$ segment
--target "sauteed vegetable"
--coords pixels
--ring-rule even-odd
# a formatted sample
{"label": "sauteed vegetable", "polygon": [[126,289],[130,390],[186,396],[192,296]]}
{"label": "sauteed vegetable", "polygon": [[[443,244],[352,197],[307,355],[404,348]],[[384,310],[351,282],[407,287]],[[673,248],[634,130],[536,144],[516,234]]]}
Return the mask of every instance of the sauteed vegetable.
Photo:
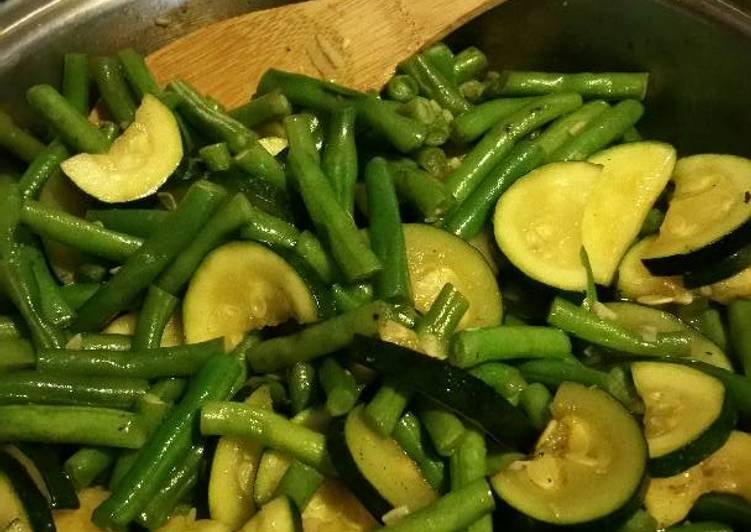
{"label": "sauteed vegetable", "polygon": [[384,527],[393,531],[610,530],[626,532],[747,530],[751,528],[751,382],[751,161],[728,154],[677,154],[667,139],[642,139],[635,126],[645,110],[647,73],[557,73],[489,70],[488,57],[474,46],[455,53],[441,42],[405,60],[379,96],[291,72],[268,70],[247,104],[231,110],[181,79],[159,86],[140,55],[131,48],[103,58],[66,54],[61,89],[42,84],[28,89],[28,103],[41,122],[33,135],[0,112],[0,146],[18,160],[20,173],[0,176],[0,531],[156,529],[166,531],[360,531]]}

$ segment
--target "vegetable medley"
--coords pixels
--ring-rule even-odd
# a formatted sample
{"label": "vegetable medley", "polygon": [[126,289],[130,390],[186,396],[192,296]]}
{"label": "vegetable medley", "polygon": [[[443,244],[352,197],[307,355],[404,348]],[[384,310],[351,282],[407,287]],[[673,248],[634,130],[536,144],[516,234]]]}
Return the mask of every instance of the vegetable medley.
{"label": "vegetable medley", "polygon": [[751,172],[751,160],[725,154],[680,154],[664,141],[643,140],[636,129],[649,83],[647,73],[554,73],[488,70],[488,58],[474,46],[457,53],[439,43],[405,60],[379,96],[293,73],[269,69],[249,103],[231,110],[179,79],[159,87],[139,54],[129,48],[105,59],[66,54],[61,89],[41,84],[27,90],[28,103],[42,124],[35,137],[0,112],[0,145],[27,167],[18,175],[0,175],[0,529],[8,532],[146,529],[169,531],[366,531],[382,526],[393,531],[610,530],[626,532],[750,530],[751,520],[751,382]]}

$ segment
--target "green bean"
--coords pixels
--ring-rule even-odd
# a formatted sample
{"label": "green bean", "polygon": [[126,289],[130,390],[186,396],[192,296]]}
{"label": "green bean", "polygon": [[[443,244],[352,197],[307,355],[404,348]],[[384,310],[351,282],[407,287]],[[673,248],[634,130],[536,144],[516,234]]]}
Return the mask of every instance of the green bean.
{"label": "green bean", "polygon": [[621,138],[620,143],[626,143],[637,142],[643,140],[642,136],[636,128],[632,127],[625,132]]}
{"label": "green bean", "polygon": [[110,230],[141,238],[149,238],[165,220],[169,214],[168,211],[160,209],[116,209],[95,209],[86,211],[86,220],[100,223]]}
{"label": "green bean", "polygon": [[575,363],[554,359],[541,359],[527,361],[519,365],[518,369],[526,380],[543,384],[555,388],[565,381],[577,382],[586,386],[598,386],[607,391],[609,387],[609,381],[607,373],[588,367],[580,363]]}
{"label": "green bean", "polygon": [[413,77],[405,74],[401,74],[391,77],[386,86],[386,94],[389,99],[400,102],[406,102],[417,96],[419,89],[417,82]]}
{"label": "green bean", "polygon": [[322,170],[329,180],[339,203],[345,210],[351,214],[354,208],[354,189],[358,174],[358,168],[357,151],[355,141],[355,122],[357,113],[353,107],[343,107],[330,113],[326,137],[321,156],[321,162]]}
{"label": "green bean", "polygon": [[642,104],[635,100],[623,100],[597,117],[578,135],[571,139],[549,155],[548,162],[557,161],[563,161],[582,160],[610,144],[622,136],[624,132],[633,126],[643,114],[644,108]]}
{"label": "green bean", "polygon": [[319,380],[326,396],[326,410],[334,417],[340,416],[349,412],[355,405],[359,396],[360,391],[354,378],[350,372],[344,368],[337,362],[330,357],[324,360],[318,369],[318,374]]}
{"label": "green bean", "polygon": [[527,387],[527,383],[519,370],[512,366],[500,363],[485,363],[468,369],[469,373],[481,380],[490,386],[511,403],[516,406],[519,402],[519,394]]}
{"label": "green bean", "polygon": [[470,104],[464,99],[450,79],[445,76],[422,54],[416,54],[399,64],[399,70],[415,78],[422,94],[436,101],[443,107],[455,115],[459,115],[470,108]]}
{"label": "green bean", "polygon": [[36,357],[34,349],[28,340],[21,338],[10,338],[4,337],[0,339],[0,373],[34,367],[36,363]]}
{"label": "green bean", "polygon": [[[140,415],[143,426],[148,438],[152,436],[164,419],[172,409],[174,403],[184,391],[186,382],[182,379],[171,378],[157,381],[146,393],[139,398],[135,405],[135,412]],[[110,489],[114,490],[137,459],[138,451],[123,451],[117,459],[114,465],[110,479]]]}
{"label": "green bean", "polygon": [[552,398],[550,391],[542,384],[537,382],[533,382],[522,391],[519,396],[519,404],[537,429],[542,431],[550,420],[550,405]]}
{"label": "green bean", "polygon": [[275,491],[273,497],[286,496],[292,500],[300,511],[304,510],[313,495],[324,481],[324,476],[315,469],[296,459],[287,469],[279,482]]}
{"label": "green bean", "polygon": [[127,411],[100,407],[29,405],[0,405],[0,419],[4,420],[0,428],[0,441],[26,441],[46,443],[96,445],[129,448],[139,448],[144,444],[145,434],[137,416]]}
{"label": "green bean", "polygon": [[376,156],[366,165],[365,178],[368,200],[368,210],[370,217],[369,234],[371,247],[383,267],[375,276],[373,280],[375,296],[380,299],[400,303],[410,303],[412,299],[405,244],[397,198],[391,171],[385,159]]}
{"label": "green bean", "polygon": [[176,506],[190,491],[197,482],[200,463],[204,456],[204,444],[193,445],[182,463],[176,464],[170,473],[168,482],[163,486],[158,491],[135,519],[139,524],[150,530],[156,530],[166,523]]}
{"label": "green bean", "polygon": [[245,125],[247,127],[251,128],[264,123],[276,120],[280,120],[292,113],[292,107],[289,101],[280,91],[275,90],[252,99],[247,103],[230,111],[229,115]]}
{"label": "green bean", "polygon": [[23,332],[16,318],[11,316],[0,315],[0,340],[17,339],[23,337]]}
{"label": "green bean", "polygon": [[300,233],[294,246],[293,250],[318,276],[326,284],[333,283],[335,279],[341,276],[337,267],[332,258],[326,251],[318,238],[310,232],[306,230]]}
{"label": "green bean", "polygon": [[177,109],[184,114],[187,121],[216,142],[225,142],[233,153],[237,154],[248,147],[257,139],[257,135],[240,122],[226,114],[210,106],[203,97],[198,94],[186,81],[176,80],[169,83],[169,88],[179,97]]}
{"label": "green bean", "polygon": [[413,156],[419,167],[426,171],[432,177],[441,180],[449,171],[448,159],[445,152],[442,148],[435,146],[426,146],[416,151]]}
{"label": "green bean", "polygon": [[568,114],[561,117],[554,122],[534,141],[542,148],[546,155],[551,154],[566,144],[574,139],[583,132],[600,117],[604,115],[610,108],[609,104],[602,100],[597,100],[586,103],[578,109]]}
{"label": "green bean", "polygon": [[453,73],[458,84],[477,78],[488,68],[488,59],[482,51],[475,47],[471,46],[461,51],[455,56],[453,66]]}
{"label": "green bean", "polygon": [[364,94],[333,83],[299,74],[291,73],[269,68],[263,75],[259,82],[257,90],[259,94],[266,94],[275,90],[279,91],[286,96],[290,103],[303,108],[307,108],[329,112],[341,106],[345,97],[360,97]]}
{"label": "green bean", "polygon": [[730,343],[734,352],[739,360],[744,373],[747,376],[751,375],[751,331],[748,326],[751,319],[751,300],[745,299],[738,299],[731,302],[727,308],[727,313]]}
{"label": "green bean", "polygon": [[382,302],[376,301],[335,317],[311,325],[297,333],[286,336],[269,339],[261,342],[247,352],[247,360],[253,370],[260,373],[267,373],[291,366],[297,362],[311,360],[321,356],[335,352],[351,343],[355,334],[367,335],[371,336],[377,334],[381,317],[388,313],[388,307]]}
{"label": "green bean", "polygon": [[98,283],[77,282],[61,286],[60,291],[62,296],[71,308],[77,310],[102,286]]}
{"label": "green bean", "polygon": [[60,375],[75,375],[129,377],[151,379],[159,377],[188,376],[198,372],[208,359],[223,352],[223,340],[219,338],[199,343],[127,352],[119,351],[102,351],[60,349],[56,350],[42,349],[37,354],[37,366],[39,370],[55,372]]}
{"label": "green bean", "polygon": [[530,97],[524,98],[501,98],[488,101],[474,106],[467,111],[457,116],[452,123],[451,139],[460,144],[469,144],[477,139],[493,127],[496,123],[512,114],[532,102],[536,98]]}
{"label": "green bean", "polygon": [[418,320],[415,329],[419,337],[425,341],[431,341],[439,343],[442,355],[446,353],[449,341],[458,327],[461,320],[469,307],[469,301],[450,283],[446,283],[443,287],[425,315]]}
{"label": "green bean", "polygon": [[291,150],[294,142],[294,149],[310,157],[320,164],[320,156],[318,143],[314,135],[317,119],[314,115],[306,113],[301,113],[288,116],[284,118],[283,123],[285,134],[290,144]]}
{"label": "green bean", "polygon": [[146,391],[148,384],[145,380],[132,378],[95,378],[83,376],[46,374],[35,371],[20,371],[0,374],[0,404],[42,403],[50,405],[101,406],[128,409],[134,401]]}
{"label": "green bean", "polygon": [[658,232],[661,225],[664,219],[665,213],[661,210],[657,208],[651,208],[648,213],[639,231],[639,237],[647,236]]}
{"label": "green bean", "polygon": [[345,313],[360,307],[373,301],[373,294],[372,285],[368,283],[361,283],[347,286],[336,283],[331,288],[331,292],[338,313]]}
{"label": "green bean", "polygon": [[130,86],[139,100],[143,98],[145,94],[151,94],[161,99],[163,96],[163,90],[156,82],[152,74],[146,65],[142,55],[132,48],[121,49],[117,53],[117,58],[124,74]]}
{"label": "green bean", "polygon": [[488,84],[489,83],[473,79],[462,83],[459,87],[459,93],[469,102],[474,104],[482,101],[485,90]]}
{"label": "green bean", "polygon": [[402,161],[391,162],[393,178],[397,193],[400,198],[413,204],[423,215],[428,222],[436,220],[453,206],[454,200],[449,191],[442,182],[422,171],[410,162]]}
{"label": "green bean", "polygon": [[16,254],[20,248],[17,236],[17,229],[20,222],[23,200],[20,188],[17,184],[13,183],[5,187],[2,191],[5,194],[0,199],[0,258],[6,258],[11,257]]}
{"label": "green bean", "polygon": [[60,172],[60,163],[69,157],[69,153],[65,147],[61,142],[54,140],[46,147],[33,160],[19,180],[18,184],[24,199],[33,198],[37,196],[50,177]]}
{"label": "green bean", "polygon": [[267,213],[257,208],[250,205],[248,211],[249,218],[246,224],[241,228],[239,237],[287,249],[292,249],[297,244],[300,232],[294,225],[282,219]]}
{"label": "green bean", "polygon": [[268,410],[255,408],[240,403],[215,401],[207,403],[202,409],[200,426],[202,434],[207,435],[233,436],[259,442],[270,448],[281,451],[302,462],[323,472],[331,472],[324,435],[293,422],[280,415]]}
{"label": "green bean", "polygon": [[556,298],[553,302],[548,317],[548,323],[586,341],[614,350],[633,354],[659,356],[688,356],[690,352],[690,337],[685,334],[658,334],[657,341],[646,341],[638,335],[627,330],[615,323],[601,319],[594,314],[583,309],[561,298]]}
{"label": "green bean", "polygon": [[15,124],[12,118],[4,112],[0,111],[0,147],[4,148],[25,162],[30,163],[45,149],[44,145],[32,135]]}
{"label": "green bean", "polygon": [[381,269],[381,265],[373,251],[366,245],[352,219],[337,201],[334,192],[320,167],[310,155],[298,147],[301,143],[294,138],[290,138],[290,149],[287,162],[298,183],[304,203],[319,231],[326,235],[325,241],[330,247],[334,259],[348,280],[353,281],[368,278]]}
{"label": "green bean", "polygon": [[585,98],[601,98],[613,100],[618,100],[630,98],[641,100],[645,97],[648,84],[648,73],[607,73],[577,73],[571,74],[517,71],[508,70],[501,73],[500,77],[493,81],[489,91],[492,96],[514,96],[541,95],[562,92],[575,92],[581,94]]}
{"label": "green bean", "polygon": [[442,459],[433,453],[418,417],[408,410],[401,417],[393,429],[392,436],[408,456],[417,463],[429,484],[437,491],[443,491],[446,481],[445,465]]}
{"label": "green bean", "polygon": [[[450,478],[452,491],[458,490],[476,481],[485,477],[487,467],[486,463],[487,453],[484,437],[479,433],[473,430],[468,430],[461,444],[452,455],[450,459]],[[468,532],[493,531],[491,514],[486,514],[467,528]]]}
{"label": "green bean", "polygon": [[422,52],[424,56],[447,80],[453,84],[457,84],[454,73],[454,55],[450,48],[443,43],[440,42],[433,45]]}
{"label": "green bean", "polygon": [[66,460],[63,466],[64,470],[78,490],[87,487],[93,483],[99,475],[107,469],[114,461],[116,455],[117,449],[104,447],[85,447],[80,449]]}
{"label": "green bean", "polygon": [[317,382],[316,371],[313,365],[308,362],[298,362],[291,367],[288,380],[289,393],[292,411],[295,415],[313,404],[317,393]]}
{"label": "green bean", "polygon": [[45,320],[54,325],[64,327],[72,323],[75,317],[75,313],[63,298],[56,280],[53,275],[42,252],[34,246],[24,245],[21,251],[26,254],[27,262],[32,271],[37,286],[39,305],[40,310]]}
{"label": "green bean", "polygon": [[415,120],[401,115],[389,106],[388,103],[372,96],[367,96],[351,100],[352,105],[357,109],[358,120],[371,130],[375,131],[388,140],[398,150],[403,153],[409,153],[420,147],[425,141],[428,134],[427,126]]}
{"label": "green bean", "polygon": [[550,327],[532,326],[514,326],[503,325],[499,326],[475,329],[458,332],[453,343],[450,357],[453,364],[459,367],[466,368],[481,364],[485,362],[530,358],[561,358],[565,359],[571,357],[571,343],[567,335],[559,329]]}
{"label": "green bean", "polygon": [[109,57],[100,57],[90,60],[91,74],[110,115],[123,128],[130,124],[135,118],[136,105],[120,70],[120,65],[116,59]]}
{"label": "green bean", "polygon": [[157,279],[156,285],[163,290],[176,296],[189,280],[203,259],[208,253],[249,220],[251,207],[243,193],[237,193],[219,207],[199,231],[195,234],[191,242],[178,254],[170,265]]}
{"label": "green bean", "polygon": [[17,253],[0,261],[0,284],[9,298],[23,317],[29,328],[34,345],[38,348],[62,348],[66,342],[65,334],[59,327],[51,323],[44,318],[39,301],[39,291],[27,257],[23,254]]}
{"label": "green bean", "polygon": [[390,436],[403,414],[411,395],[408,390],[402,387],[397,383],[392,381],[388,381],[383,383],[371,400],[366,406],[364,410],[364,417],[375,430],[384,437]]}
{"label": "green bean", "polygon": [[78,283],[101,283],[107,279],[110,275],[110,268],[104,264],[91,262],[84,262],[76,267],[74,274],[74,280]]}
{"label": "green bean", "polygon": [[287,184],[287,179],[284,170],[278,161],[257,141],[249,141],[247,146],[237,153],[234,158],[234,162],[238,167],[251,176],[262,180],[268,182],[282,190],[286,190]]}
{"label": "green bean", "polygon": [[396,523],[388,526],[384,529],[393,532],[422,532],[428,530],[432,532],[451,532],[465,529],[484,515],[491,513],[495,507],[495,502],[488,483],[483,479],[479,479],[457,490],[450,492],[427,506],[408,515]]}
{"label": "green bean", "polygon": [[216,172],[228,170],[231,166],[233,162],[229,149],[224,141],[217,143],[205,146],[199,149],[199,155],[206,165],[209,170]]}
{"label": "green bean", "polygon": [[34,200],[26,200],[21,215],[22,222],[33,231],[42,236],[73,247],[90,254],[118,262],[125,261],[144,244],[141,239],[107,229],[97,224],[89,222],[60,210],[46,206]]}
{"label": "green bean", "polygon": [[104,134],[52,87],[48,85],[36,85],[28,90],[26,94],[29,105],[67,146],[77,152],[98,153],[106,152],[109,148],[110,142]]}
{"label": "green bean", "polygon": [[581,106],[581,97],[577,94],[563,93],[544,97],[534,100],[522,108],[498,122],[465,157],[460,165],[447,176],[446,184],[452,195],[458,200],[462,202],[509,152],[518,140],[550,121]]}
{"label": "green bean", "polygon": [[76,331],[95,330],[100,328],[125,307],[164,270],[181,251],[188,246],[227,194],[220,186],[204,181],[197,181],[188,191],[176,211],[171,214],[160,227],[125,263],[105,285],[99,290],[79,309],[78,318],[73,326]]}
{"label": "green bean", "polygon": [[93,333],[79,333],[72,337],[66,345],[66,349],[83,350],[99,350],[122,351],[130,351],[132,342],[132,336],[123,334]]}
{"label": "green bean", "polygon": [[85,116],[89,114],[90,108],[90,78],[87,55],[82,53],[66,53],[64,56],[63,79],[62,84],[62,94],[79,113]]}
{"label": "green bean", "polygon": [[540,165],[544,160],[545,154],[541,146],[532,141],[522,141],[514,147],[507,157],[503,159],[457,207],[449,212],[443,223],[446,230],[466,240],[470,239],[478,235],[484,228],[492,210],[501,194],[506,190],[518,179]]}
{"label": "green bean", "polygon": [[195,421],[202,407],[209,401],[227,399],[242,372],[242,363],[234,356],[219,355],[211,358],[196,377],[192,379],[183,399],[169,414],[140,450],[133,464],[112,492],[110,497],[95,510],[91,521],[101,527],[123,527],[131,521],[141,512],[156,493],[164,486],[175,466],[183,461],[193,443]]}
{"label": "green bean", "polygon": [[434,447],[438,454],[444,457],[450,457],[460,445],[467,432],[461,420],[453,414],[439,407],[427,403],[423,401],[418,408],[420,420],[426,429],[429,435]]}
{"label": "green bean", "polygon": [[166,325],[173,313],[179,302],[177,297],[155,285],[151,285],[148,289],[144,303],[140,312],[133,336],[131,349],[135,351],[146,349],[154,349],[160,346],[163,333]]}
{"label": "green bean", "polygon": [[418,96],[409,101],[402,104],[397,107],[398,112],[402,115],[423,124],[427,129],[427,133],[423,144],[430,146],[439,146],[443,144],[448,140],[450,133],[449,119],[445,115],[446,111],[443,109],[434,101]]}

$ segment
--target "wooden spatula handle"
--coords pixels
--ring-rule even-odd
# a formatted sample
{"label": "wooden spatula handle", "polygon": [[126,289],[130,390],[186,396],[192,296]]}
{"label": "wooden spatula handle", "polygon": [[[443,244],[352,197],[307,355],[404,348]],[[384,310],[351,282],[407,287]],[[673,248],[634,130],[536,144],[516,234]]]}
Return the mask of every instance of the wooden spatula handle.
{"label": "wooden spatula handle", "polygon": [[312,0],[247,14],[210,25],[173,42],[149,56],[147,61],[160,83],[179,77],[193,83],[200,91],[210,94],[229,107],[244,103],[253,92],[259,78],[266,69],[272,66],[325,78],[361,89],[379,88],[387,81],[398,61],[414,52],[426,44],[438,40],[471,18],[505,0]]}

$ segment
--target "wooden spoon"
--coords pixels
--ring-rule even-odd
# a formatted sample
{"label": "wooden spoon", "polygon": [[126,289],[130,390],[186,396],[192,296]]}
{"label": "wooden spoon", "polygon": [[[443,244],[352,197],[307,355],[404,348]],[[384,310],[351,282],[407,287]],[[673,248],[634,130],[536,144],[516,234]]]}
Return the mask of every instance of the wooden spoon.
{"label": "wooden spoon", "polygon": [[179,77],[188,81],[201,92],[212,96],[230,108],[246,102],[253,93],[260,77],[268,68],[273,67],[320,77],[363,90],[380,89],[393,73],[398,62],[426,45],[438,40],[474,17],[499,4],[505,0],[312,0],[246,14],[215,23],[182,37],[148,56],[147,62],[161,84]]}

